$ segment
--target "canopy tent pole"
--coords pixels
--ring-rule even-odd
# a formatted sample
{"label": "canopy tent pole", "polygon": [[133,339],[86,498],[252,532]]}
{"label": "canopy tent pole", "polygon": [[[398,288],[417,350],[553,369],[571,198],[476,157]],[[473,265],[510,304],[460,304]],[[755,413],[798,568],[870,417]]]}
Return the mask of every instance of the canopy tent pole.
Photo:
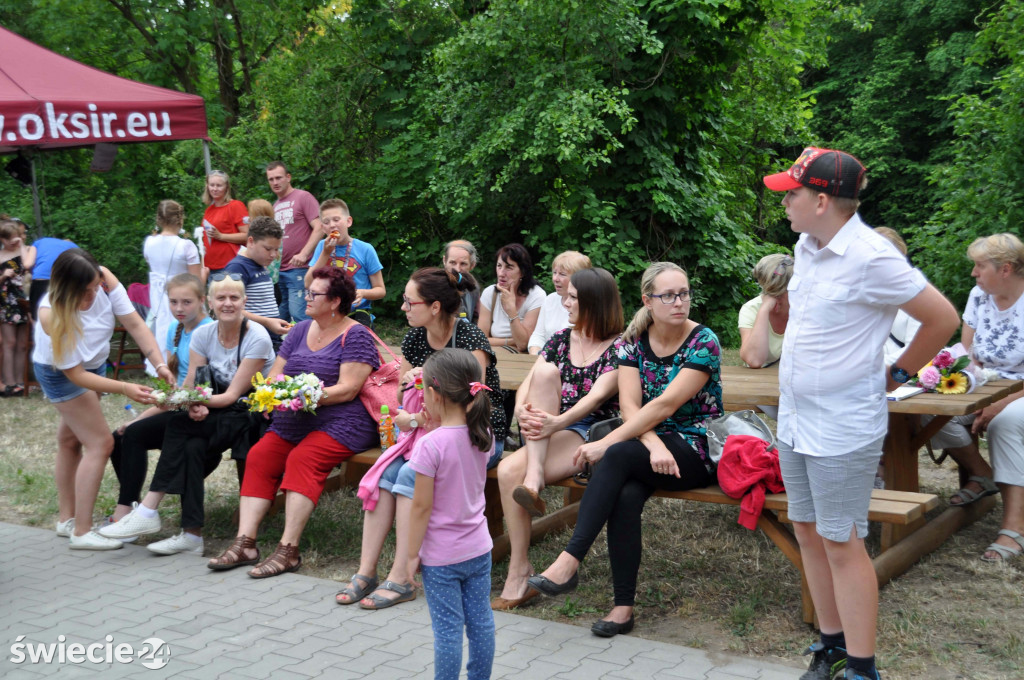
{"label": "canopy tent pole", "polygon": [[204,158],[205,168],[205,173],[208,177],[212,171],[211,159],[208,141],[202,140]]}
{"label": "canopy tent pole", "polygon": [[41,212],[41,207],[37,183],[36,170],[36,154],[30,154],[31,186],[33,201],[33,209],[37,235],[37,238],[43,238],[43,226]]}

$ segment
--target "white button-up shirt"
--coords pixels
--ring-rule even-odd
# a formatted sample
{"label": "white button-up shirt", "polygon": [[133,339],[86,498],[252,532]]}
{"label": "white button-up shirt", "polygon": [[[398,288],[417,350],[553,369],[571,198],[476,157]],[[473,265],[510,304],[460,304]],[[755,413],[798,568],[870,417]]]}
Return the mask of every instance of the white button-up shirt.
{"label": "white button-up shirt", "polygon": [[780,365],[780,391],[778,437],[800,453],[816,456],[832,456],[847,453],[884,436],[887,429],[886,380],[882,349],[899,306],[917,296],[925,287],[927,279],[884,239],[854,215],[824,248],[810,235],[802,234],[795,248],[795,270],[789,285],[790,313]]}

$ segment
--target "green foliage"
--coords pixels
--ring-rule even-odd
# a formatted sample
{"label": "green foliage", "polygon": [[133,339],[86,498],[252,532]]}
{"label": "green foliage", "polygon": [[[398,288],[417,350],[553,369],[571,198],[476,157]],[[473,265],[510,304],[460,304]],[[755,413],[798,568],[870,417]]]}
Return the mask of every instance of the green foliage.
{"label": "green foliage", "polygon": [[969,277],[971,263],[966,258],[966,246],[977,237],[1000,232],[1011,232],[1021,236],[1021,224],[1024,219],[1024,92],[1024,13],[1018,3],[1007,3],[986,17],[987,23],[970,52],[970,62],[978,68],[999,70],[981,92],[965,94],[957,98],[951,108],[956,137],[951,147],[948,162],[936,167],[932,175],[933,191],[941,203],[931,220],[914,234],[929,245],[929,250],[921,265],[932,280],[959,305],[963,305],[973,283]]}

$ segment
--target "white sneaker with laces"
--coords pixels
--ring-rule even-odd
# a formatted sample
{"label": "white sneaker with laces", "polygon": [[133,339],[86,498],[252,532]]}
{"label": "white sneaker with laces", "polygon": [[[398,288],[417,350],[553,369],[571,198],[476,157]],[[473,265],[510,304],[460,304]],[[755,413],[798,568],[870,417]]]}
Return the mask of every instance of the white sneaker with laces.
{"label": "white sneaker with laces", "polygon": [[90,531],[82,536],[77,536],[72,533],[69,539],[69,547],[73,550],[111,550],[123,548],[123,543],[115,539],[105,537],[94,531]]}
{"label": "white sneaker with laces", "polygon": [[179,553],[186,553],[202,556],[204,551],[204,542],[202,537],[196,537],[183,531],[180,534],[148,545],[147,549],[155,554],[164,555],[171,555]]}
{"label": "white sneaker with laces", "polygon": [[104,537],[114,539],[126,539],[143,535],[147,535],[159,532],[161,528],[161,521],[158,514],[150,518],[143,518],[138,512],[140,506],[135,505],[130,513],[116,522],[100,528],[97,532]]}
{"label": "white sneaker with laces", "polygon": [[67,538],[71,536],[74,530],[75,518],[73,517],[61,522],[56,522],[56,536]]}
{"label": "white sneaker with laces", "polygon": [[[93,526],[93,530],[98,532],[105,527],[110,526],[117,523],[110,516],[106,516]],[[138,536],[131,536],[133,537],[118,539],[123,543],[132,543],[137,542]],[[138,505],[138,503],[133,503],[133,508]]]}

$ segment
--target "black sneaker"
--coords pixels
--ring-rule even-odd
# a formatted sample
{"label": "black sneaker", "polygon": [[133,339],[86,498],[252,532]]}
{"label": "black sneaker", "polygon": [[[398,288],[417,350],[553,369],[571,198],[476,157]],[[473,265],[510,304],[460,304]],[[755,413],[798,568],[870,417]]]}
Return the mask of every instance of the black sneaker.
{"label": "black sneaker", "polygon": [[803,655],[813,655],[808,670],[801,676],[799,680],[832,680],[842,676],[847,662],[847,653],[845,649],[838,647],[826,648],[820,641],[814,643],[805,651]]}

